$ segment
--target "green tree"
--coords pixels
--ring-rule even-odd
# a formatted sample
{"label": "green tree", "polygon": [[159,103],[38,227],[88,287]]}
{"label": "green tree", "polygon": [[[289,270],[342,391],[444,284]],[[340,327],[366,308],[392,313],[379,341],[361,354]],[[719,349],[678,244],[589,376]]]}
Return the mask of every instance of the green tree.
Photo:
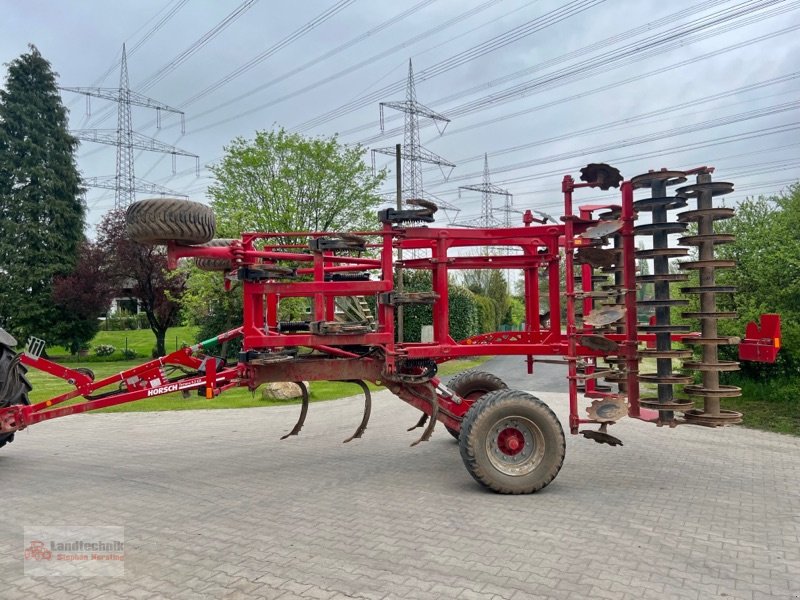
{"label": "green tree", "polygon": [[738,319],[720,321],[720,331],[727,335],[743,335],[747,321],[757,321],[762,313],[777,313],[781,314],[783,343],[777,366],[764,369],[745,363],[743,368],[756,372],[780,372],[796,376],[800,371],[800,272],[800,184],[796,184],[779,196],[750,198],[740,203],[734,218],[714,224],[717,231],[736,234],[736,242],[717,246],[716,254],[719,258],[736,260],[736,268],[718,271],[717,283],[736,286],[738,292],[734,295],[722,294],[718,296],[719,310],[736,310]]}
{"label": "green tree", "polygon": [[[3,284],[0,288],[0,325],[23,339],[30,335],[44,338],[65,337],[55,333],[54,328],[60,319],[72,320],[72,314],[59,308],[52,295],[54,278],[70,274],[76,264],[81,244],[84,239],[85,212],[81,183],[74,156],[78,141],[67,132],[67,110],[61,103],[56,84],[56,73],[33,45],[29,52],[8,63],[5,89],[0,90],[0,271],[3,275]],[[58,326],[62,335],[69,326],[62,321]]]}
{"label": "green tree", "polygon": [[510,322],[509,307],[510,309],[510,297],[508,291],[508,284],[502,271],[498,270],[491,270],[490,273],[486,295],[496,304],[496,322],[495,329],[499,331],[501,324]]}
{"label": "green tree", "polygon": [[237,137],[227,148],[224,158],[211,168],[216,181],[210,186],[209,191],[217,220],[217,234],[222,237],[238,237],[242,231],[348,231],[373,228],[377,224],[376,210],[381,201],[377,191],[386,173],[373,174],[363,159],[365,151],[361,146],[346,147],[340,144],[336,138],[309,138],[280,129],[269,131],[258,131],[252,141]]}

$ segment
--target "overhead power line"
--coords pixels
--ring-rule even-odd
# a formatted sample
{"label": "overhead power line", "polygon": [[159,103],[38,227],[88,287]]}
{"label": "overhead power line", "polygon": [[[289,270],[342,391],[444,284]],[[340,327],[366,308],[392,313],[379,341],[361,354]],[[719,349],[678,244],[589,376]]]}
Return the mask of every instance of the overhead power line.
{"label": "overhead power line", "polygon": [[335,5],[319,14],[313,19],[294,31],[284,38],[249,60],[212,84],[180,103],[181,108],[192,104],[247,72],[265,60],[291,44],[328,20],[353,3],[356,0],[339,0]]}
{"label": "overhead power line", "polygon": [[[512,101],[524,95],[528,95],[586,79],[594,75],[647,59],[665,52],[707,39],[797,9],[800,5],[800,0],[773,7],[784,0],[748,0],[733,7],[727,8],[656,35],[650,35],[643,41],[633,42],[555,71],[453,107],[449,111],[455,118]],[[360,142],[369,144],[383,136],[373,136]],[[386,133],[397,132],[400,128],[395,128]],[[763,12],[753,14],[757,9]]]}
{"label": "overhead power line", "polygon": [[[143,91],[151,88],[205,46],[250,9],[258,0],[246,0],[218,23],[185,49],[141,82],[137,87]],[[98,116],[93,125],[98,126],[110,117],[113,112],[113,107],[110,107],[106,113]]]}
{"label": "overhead power line", "polygon": [[[605,1],[606,0],[573,0],[560,7],[533,19],[448,58],[418,73],[417,77],[418,81],[423,81],[450,70],[477,58],[488,54],[583,12]],[[402,89],[404,82],[400,81],[386,86],[367,95],[363,96],[295,126],[291,130],[301,132],[313,128],[376,102],[388,95],[396,93]]]}
{"label": "overhead power line", "polygon": [[[269,88],[327,60],[407,18],[438,0],[422,0],[416,4],[354,37],[342,44],[317,56],[313,59],[243,93],[238,94],[235,98],[217,105],[199,113],[194,118],[195,120],[218,111],[262,92]],[[238,118],[247,113],[239,113],[232,118]],[[320,84],[316,81],[315,87]],[[493,0],[492,4],[499,0]]]}

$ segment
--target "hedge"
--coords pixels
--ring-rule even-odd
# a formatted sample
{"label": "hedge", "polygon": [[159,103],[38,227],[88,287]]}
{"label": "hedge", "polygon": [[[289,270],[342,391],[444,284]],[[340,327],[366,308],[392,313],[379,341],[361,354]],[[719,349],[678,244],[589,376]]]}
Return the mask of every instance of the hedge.
{"label": "hedge", "polygon": [[[463,286],[449,284],[449,317],[450,335],[457,341],[477,334],[479,330],[478,302],[475,295]],[[407,305],[404,309],[404,342],[421,342],[421,330],[424,325],[433,325],[432,307],[428,305]],[[430,272],[422,271],[415,272],[404,272],[404,291],[430,291],[432,288]]]}

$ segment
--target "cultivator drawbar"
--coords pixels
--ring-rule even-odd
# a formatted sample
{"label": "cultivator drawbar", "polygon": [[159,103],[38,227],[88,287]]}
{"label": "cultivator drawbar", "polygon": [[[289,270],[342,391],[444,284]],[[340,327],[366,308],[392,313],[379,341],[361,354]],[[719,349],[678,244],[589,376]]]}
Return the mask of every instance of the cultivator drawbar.
{"label": "cultivator drawbar", "polygon": [[[738,342],[738,338],[719,336],[717,321],[734,315],[717,308],[717,296],[734,290],[716,282],[715,272],[734,265],[714,256],[715,247],[733,239],[714,230],[714,222],[732,216],[733,210],[714,206],[714,198],[732,190],[732,184],[711,181],[712,169],[704,167],[683,172],[660,169],[624,181],[618,169],[597,162],[581,170],[580,183],[567,175],[562,182],[565,214],[555,223],[528,210],[520,226],[494,229],[433,228],[437,206],[423,200],[408,200],[408,208],[381,210],[379,230],[354,232],[244,232],[239,239],[213,239],[214,221],[209,207],[188,201],[165,199],[137,201],[128,211],[129,234],[136,242],[166,245],[171,269],[182,259],[192,259],[199,268],[224,273],[221,284],[243,297],[242,327],[99,381],[85,370],[67,368],[45,359],[35,341],[18,355],[12,338],[0,329],[0,445],[10,442],[15,432],[41,421],[174,392],[211,398],[236,386],[254,390],[266,382],[298,382],[302,398],[299,419],[282,439],[300,435],[308,413],[309,390],[303,382],[329,380],[353,383],[365,396],[364,416],[347,443],[364,436],[373,407],[368,382],[381,385],[422,412],[413,429],[423,429],[413,446],[430,439],[438,422],[457,440],[466,469],[481,484],[500,493],[530,493],[545,487],[561,469],[565,448],[562,426],[550,408],[527,392],[509,389],[501,379],[482,371],[466,371],[444,385],[437,376],[438,364],[455,358],[486,355],[524,355],[531,373],[537,361],[566,363],[570,430],[602,444],[623,444],[608,428],[626,417],[661,425],[694,424],[716,426],[739,422],[741,414],[722,409],[720,399],[738,394],[737,388],[720,384],[719,373],[737,368],[736,363],[718,359],[718,346]],[[450,334],[448,285],[451,275],[463,269],[514,269],[522,274],[526,298],[524,330],[485,333],[457,341]],[[779,346],[780,326],[777,315],[765,315],[759,324],[750,324],[740,350],[743,358],[772,362]],[[432,341],[417,343],[398,343],[395,328],[397,312],[413,303],[432,306]],[[29,404],[26,368],[36,368],[66,380],[75,389],[43,402]],[[396,284],[397,269],[428,271],[430,290],[406,291]],[[619,203],[574,205],[576,196],[585,190],[620,188]],[[286,298],[307,298],[309,317],[293,321],[279,320],[279,303]],[[237,337],[243,348],[235,362],[215,355],[216,349]],[[540,278],[548,280],[548,309],[540,314]],[[699,298],[697,310],[676,289]],[[487,247],[508,248],[508,253],[488,253]],[[395,260],[398,249],[414,259]],[[699,322],[701,331],[692,332],[688,322]],[[703,399],[701,409],[686,397]]]}

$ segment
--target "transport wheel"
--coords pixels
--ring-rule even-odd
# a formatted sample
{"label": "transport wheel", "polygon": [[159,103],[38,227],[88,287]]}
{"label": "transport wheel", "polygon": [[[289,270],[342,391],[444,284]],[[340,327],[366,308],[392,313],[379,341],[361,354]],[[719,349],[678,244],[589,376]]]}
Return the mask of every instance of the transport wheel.
{"label": "transport wheel", "polygon": [[[30,405],[28,393],[32,388],[25,375],[27,368],[21,364],[14,366],[16,354],[14,350],[4,344],[0,344],[0,407],[7,407],[13,405]],[[14,433],[0,435],[0,448],[14,440]]]}
{"label": "transport wheel", "polygon": [[127,231],[130,239],[139,243],[151,245],[162,245],[172,241],[184,245],[203,244],[212,240],[215,229],[215,218],[211,208],[203,204],[187,200],[168,198],[156,198],[134,202],[128,208],[126,214]]}
{"label": "transport wheel", "polygon": [[[233,264],[230,260],[211,258],[198,257],[194,258],[195,265],[201,270],[217,272],[227,272],[235,268]],[[204,247],[226,247],[236,240],[223,238],[221,239],[213,239],[208,242],[198,245]]]}
{"label": "transport wheel", "polygon": [[[466,400],[469,407],[477,400],[488,392],[507,389],[508,387],[502,379],[490,373],[476,370],[468,370],[454,376],[446,385],[450,389]],[[446,426],[447,431],[457,440],[459,439],[459,431]]]}
{"label": "transport wheel", "polygon": [[536,397],[521,391],[506,389],[487,393],[473,404],[463,421],[459,443],[461,456],[467,469],[474,479],[484,486],[496,492],[506,494],[524,494],[536,492],[549,484],[557,475],[563,463],[565,452],[565,440],[562,428],[557,418],[550,408]]}

